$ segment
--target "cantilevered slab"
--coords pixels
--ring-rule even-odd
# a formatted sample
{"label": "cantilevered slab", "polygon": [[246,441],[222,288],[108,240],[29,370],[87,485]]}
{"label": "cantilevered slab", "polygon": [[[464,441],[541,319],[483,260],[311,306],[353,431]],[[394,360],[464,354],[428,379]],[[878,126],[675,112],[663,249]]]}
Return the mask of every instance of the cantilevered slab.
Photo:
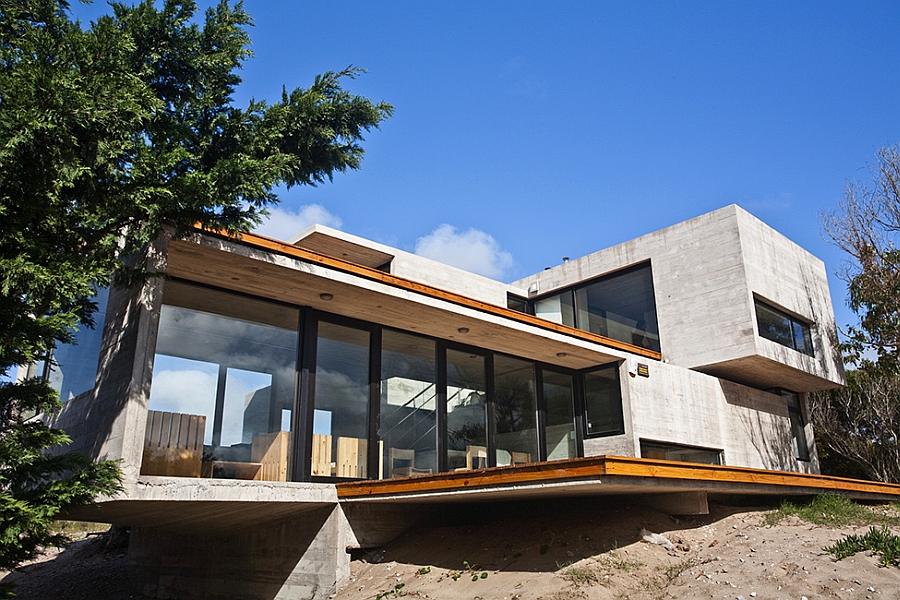
{"label": "cantilevered slab", "polygon": [[646,494],[668,494],[678,492],[706,492],[711,494],[782,495],[815,495],[828,492],[844,494],[857,500],[896,501],[900,496],[900,485],[790,472],[624,457],[601,456],[510,467],[502,467],[422,476],[413,478],[341,483],[336,486],[340,502],[470,502],[584,495]]}
{"label": "cantilevered slab", "polygon": [[124,492],[110,499],[101,499],[95,506],[81,507],[66,514],[64,518],[110,523],[127,526],[146,527],[177,530],[181,532],[213,532],[234,531],[242,528],[297,515],[304,512],[338,504],[335,486],[328,484],[275,482],[144,476],[134,484],[127,486]]}

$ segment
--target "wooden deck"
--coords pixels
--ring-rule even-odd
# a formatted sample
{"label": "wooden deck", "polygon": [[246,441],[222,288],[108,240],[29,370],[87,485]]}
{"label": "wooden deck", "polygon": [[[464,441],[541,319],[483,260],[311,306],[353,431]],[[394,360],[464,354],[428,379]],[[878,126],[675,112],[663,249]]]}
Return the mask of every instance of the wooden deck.
{"label": "wooden deck", "polygon": [[465,501],[517,498],[546,495],[563,496],[569,495],[655,494],[690,491],[723,494],[812,495],[829,492],[840,493],[857,499],[892,501],[900,500],[900,485],[827,476],[739,467],[697,464],[651,459],[611,456],[599,456],[510,467],[502,467],[375,481],[344,482],[337,484],[338,499],[342,501]]}

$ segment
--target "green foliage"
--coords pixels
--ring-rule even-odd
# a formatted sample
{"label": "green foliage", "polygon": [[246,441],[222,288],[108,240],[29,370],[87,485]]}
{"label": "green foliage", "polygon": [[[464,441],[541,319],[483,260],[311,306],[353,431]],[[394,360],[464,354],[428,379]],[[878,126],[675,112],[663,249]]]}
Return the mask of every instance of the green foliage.
{"label": "green foliage", "polygon": [[397,583],[392,589],[376,594],[375,600],[386,600],[390,598],[395,598],[401,596],[402,589],[405,587],[405,583]]}
{"label": "green foliage", "polygon": [[[394,107],[347,93],[340,84],[363,73],[354,67],[317,76],[310,87],[284,91],[279,103],[252,100],[245,108],[232,105],[232,93],[241,80],[236,72],[250,55],[248,28],[252,21],[240,3],[222,1],[198,21],[193,0],[166,0],[159,9],[149,0],[131,7],[113,3],[111,13],[86,26],[71,18],[67,0],[0,0],[0,324],[0,374],[8,377],[14,368],[48,358],[55,346],[71,342],[75,328],[92,325],[95,292],[113,281],[135,282],[148,274],[145,258],[160,234],[186,235],[196,224],[237,235],[258,222],[268,206],[277,202],[277,186],[313,185],[330,180],[335,173],[360,168],[363,135],[390,116]],[[59,539],[46,537],[46,524],[62,509],[116,489],[115,466],[66,455],[47,458],[44,451],[67,441],[66,435],[23,417],[37,413],[51,414],[60,406],[54,391],[37,381],[3,383],[0,389],[0,514],[3,557],[0,566],[14,566],[38,546]]]}
{"label": "green foliage", "polygon": [[787,500],[783,500],[779,508],[767,514],[765,518],[766,525],[775,525],[788,516],[795,516],[805,521],[816,524],[834,526],[859,525],[877,523],[897,523],[898,519],[876,514],[872,510],[853,501],[844,496],[836,494],[820,494],[807,503],[796,504]]}
{"label": "green foliage", "polygon": [[861,536],[855,535],[849,535],[829,547],[822,549],[834,555],[837,561],[863,551],[870,551],[880,554],[880,562],[885,565],[891,565],[900,566],[900,536],[892,534],[886,526],[882,526],[881,530],[871,526],[867,533]]}
{"label": "green foliage", "polygon": [[843,347],[849,359],[857,365],[864,365],[863,352],[873,350],[877,353],[879,366],[893,370],[900,368],[900,255],[898,234],[900,234],[900,146],[881,148],[871,169],[871,181],[863,183],[854,182],[849,185],[837,212],[825,216],[825,232],[835,244],[852,258],[841,276],[849,285],[848,305],[856,312],[860,319],[858,324],[848,326]]}
{"label": "green foliage", "polygon": [[817,442],[824,451],[823,472],[833,475],[863,478],[892,483],[900,483],[900,373],[868,362],[860,369],[847,372],[847,387],[812,394],[810,398],[811,415],[816,431]]}

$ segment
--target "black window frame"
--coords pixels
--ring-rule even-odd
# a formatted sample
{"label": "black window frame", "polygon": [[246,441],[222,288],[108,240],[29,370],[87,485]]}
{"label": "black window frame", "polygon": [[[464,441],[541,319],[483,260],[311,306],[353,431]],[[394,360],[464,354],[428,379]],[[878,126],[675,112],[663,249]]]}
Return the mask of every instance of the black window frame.
{"label": "black window frame", "polygon": [[[775,306],[771,303],[759,297],[754,295],[754,311],[756,318],[757,333],[761,337],[808,356],[815,357],[815,351],[812,336],[813,322],[793,315]],[[785,343],[782,338],[775,335],[766,335],[769,331],[763,328],[760,318],[760,308],[782,319],[789,335],[783,337],[790,340],[790,344]],[[803,342],[803,348],[798,348],[798,328]]]}

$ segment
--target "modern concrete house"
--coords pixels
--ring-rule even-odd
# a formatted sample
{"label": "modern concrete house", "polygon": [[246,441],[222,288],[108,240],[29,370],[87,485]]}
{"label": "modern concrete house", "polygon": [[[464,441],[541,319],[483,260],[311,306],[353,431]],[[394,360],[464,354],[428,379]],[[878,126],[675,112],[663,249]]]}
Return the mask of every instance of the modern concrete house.
{"label": "modern concrete house", "polygon": [[[522,474],[515,484],[486,486],[504,493],[570,493],[575,476],[556,486],[541,485],[542,464],[577,469],[604,455],[811,474],[819,473],[806,394],[844,384],[824,263],[734,204],[507,285],[326,227],[314,226],[286,243],[247,233],[239,239],[200,230],[186,239],[161,239],[150,258],[168,277],[149,280],[139,289],[111,289],[95,342],[60,350],[52,377],[68,400],[56,423],[74,438],[74,449],[96,457],[121,459],[127,493],[100,506],[94,518],[133,526],[131,555],[142,568],[148,592],[168,597],[192,588],[216,597],[323,598],[349,571],[347,548],[374,545],[407,526],[416,510],[404,498],[392,497],[399,504],[340,501],[338,482],[405,482],[406,490],[426,490],[426,482],[470,482],[472,473]],[[582,479],[592,494],[628,491],[611,479]]]}

